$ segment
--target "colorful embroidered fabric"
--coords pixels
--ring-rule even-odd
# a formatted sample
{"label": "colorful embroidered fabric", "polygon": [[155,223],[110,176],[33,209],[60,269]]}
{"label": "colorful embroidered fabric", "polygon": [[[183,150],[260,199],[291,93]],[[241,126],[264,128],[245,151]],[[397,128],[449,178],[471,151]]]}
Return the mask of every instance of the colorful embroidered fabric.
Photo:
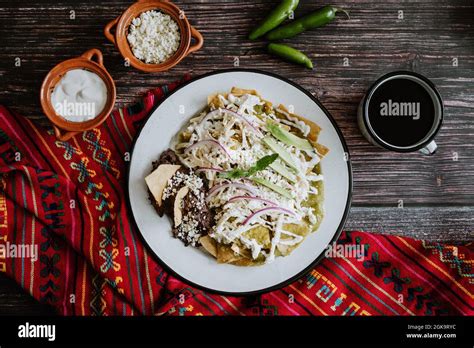
{"label": "colorful embroidered fabric", "polygon": [[[24,289],[38,300],[51,305],[62,315],[265,315],[473,315],[473,245],[450,246],[397,237],[358,232],[344,232],[338,241],[339,245],[360,245],[364,251],[364,260],[337,255],[325,259],[307,275],[285,288],[262,295],[247,297],[225,297],[193,288],[167,273],[143,244],[129,214],[125,195],[126,175],[130,149],[134,136],[154,105],[178,84],[173,84],[152,90],[137,104],[114,112],[101,127],[81,134],[66,142],[56,140],[51,129],[42,129],[25,118],[0,106],[0,246],[0,272],[14,278]],[[37,261],[30,257],[17,258],[28,245],[38,245]]]}

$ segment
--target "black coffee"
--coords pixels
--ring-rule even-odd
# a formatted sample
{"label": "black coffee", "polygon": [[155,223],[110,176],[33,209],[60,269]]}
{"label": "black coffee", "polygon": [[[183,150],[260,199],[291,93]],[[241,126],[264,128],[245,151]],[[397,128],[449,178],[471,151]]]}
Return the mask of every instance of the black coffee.
{"label": "black coffee", "polygon": [[370,98],[368,109],[368,119],[370,126],[375,134],[382,140],[390,145],[398,147],[409,147],[417,144],[428,136],[433,129],[436,118],[435,101],[425,86],[418,82],[406,77],[397,77],[386,81],[377,87]]}

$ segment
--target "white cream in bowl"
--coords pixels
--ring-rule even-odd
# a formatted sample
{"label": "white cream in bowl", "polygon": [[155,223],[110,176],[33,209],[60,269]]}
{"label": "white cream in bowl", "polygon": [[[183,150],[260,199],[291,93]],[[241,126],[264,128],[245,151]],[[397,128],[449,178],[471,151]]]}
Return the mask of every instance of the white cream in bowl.
{"label": "white cream in bowl", "polygon": [[56,85],[51,95],[51,103],[56,113],[65,119],[72,122],[84,122],[95,118],[101,113],[105,106],[107,99],[108,93],[106,85],[102,79],[96,74],[84,69],[74,69],[67,72]]}

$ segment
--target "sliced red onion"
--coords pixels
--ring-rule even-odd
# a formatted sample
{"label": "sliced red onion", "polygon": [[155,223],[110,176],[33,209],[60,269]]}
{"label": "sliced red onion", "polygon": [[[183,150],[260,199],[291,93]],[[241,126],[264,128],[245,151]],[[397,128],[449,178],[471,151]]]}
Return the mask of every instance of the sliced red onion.
{"label": "sliced red onion", "polygon": [[230,198],[228,202],[233,202],[239,200],[255,200],[264,202],[274,206],[278,206],[278,204],[269,200],[258,197],[252,196],[236,196],[231,198]]}
{"label": "sliced red onion", "polygon": [[229,158],[231,157],[228,151],[222,144],[215,140],[211,139],[206,139],[208,140],[202,140],[195,143],[187,147],[184,151],[184,153],[187,153],[193,150],[193,149],[202,145],[209,145],[218,148],[224,152]]}
{"label": "sliced red onion", "polygon": [[291,215],[297,215],[292,211],[284,208],[278,207],[266,207],[268,208],[264,208],[253,213],[248,217],[244,220],[243,225],[246,225],[250,223],[255,219],[264,214],[268,211],[270,210],[274,210],[279,211],[286,214]]}
{"label": "sliced red onion", "polygon": [[219,168],[209,167],[199,167],[194,171],[197,173],[205,171],[213,171],[218,172],[220,173],[225,172],[225,171]]}
{"label": "sliced red onion", "polygon": [[236,112],[233,111],[228,109],[217,109],[210,112],[203,118],[199,124],[201,124],[221,113],[224,113],[232,116],[242,121],[249,126],[252,130],[258,134],[263,136],[261,132],[257,129],[255,125],[254,125],[244,117]]}
{"label": "sliced red onion", "polygon": [[220,191],[226,188],[230,188],[232,187],[240,189],[248,192],[254,195],[256,194],[256,190],[252,187],[244,184],[230,182],[232,183],[219,184],[214,186],[210,189],[206,198],[206,202],[207,201],[216,194]]}

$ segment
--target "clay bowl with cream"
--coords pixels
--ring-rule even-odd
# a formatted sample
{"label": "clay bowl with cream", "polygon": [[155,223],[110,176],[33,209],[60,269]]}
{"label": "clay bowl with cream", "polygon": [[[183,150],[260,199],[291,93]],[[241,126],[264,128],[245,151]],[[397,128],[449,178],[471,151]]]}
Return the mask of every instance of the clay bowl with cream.
{"label": "clay bowl with cream", "polygon": [[[114,107],[116,96],[116,90],[114,81],[104,66],[102,53],[97,49],[91,49],[78,57],[64,61],[57,65],[48,73],[43,82],[40,93],[40,99],[43,111],[51,122],[58,140],[65,141],[77,134],[94,128],[103,123],[110,114]],[[75,108],[68,98],[80,101],[76,103],[81,109]],[[72,105],[72,109],[67,108]]]}
{"label": "clay bowl with cream", "polygon": [[[159,72],[166,71],[173,67],[190,54],[200,49],[203,44],[203,37],[198,30],[191,26],[184,12],[176,5],[166,0],[139,0],[124,11],[121,16],[116,18],[107,24],[104,30],[104,34],[108,40],[116,46],[125,60],[131,64],[135,68],[145,72]],[[139,18],[141,14],[149,11],[157,11],[170,16],[173,21],[178,25],[180,40],[179,46],[175,52],[166,60],[157,64],[147,63],[137,58],[134,54],[127,38],[132,22],[135,18]],[[191,44],[194,38],[195,43]]]}

